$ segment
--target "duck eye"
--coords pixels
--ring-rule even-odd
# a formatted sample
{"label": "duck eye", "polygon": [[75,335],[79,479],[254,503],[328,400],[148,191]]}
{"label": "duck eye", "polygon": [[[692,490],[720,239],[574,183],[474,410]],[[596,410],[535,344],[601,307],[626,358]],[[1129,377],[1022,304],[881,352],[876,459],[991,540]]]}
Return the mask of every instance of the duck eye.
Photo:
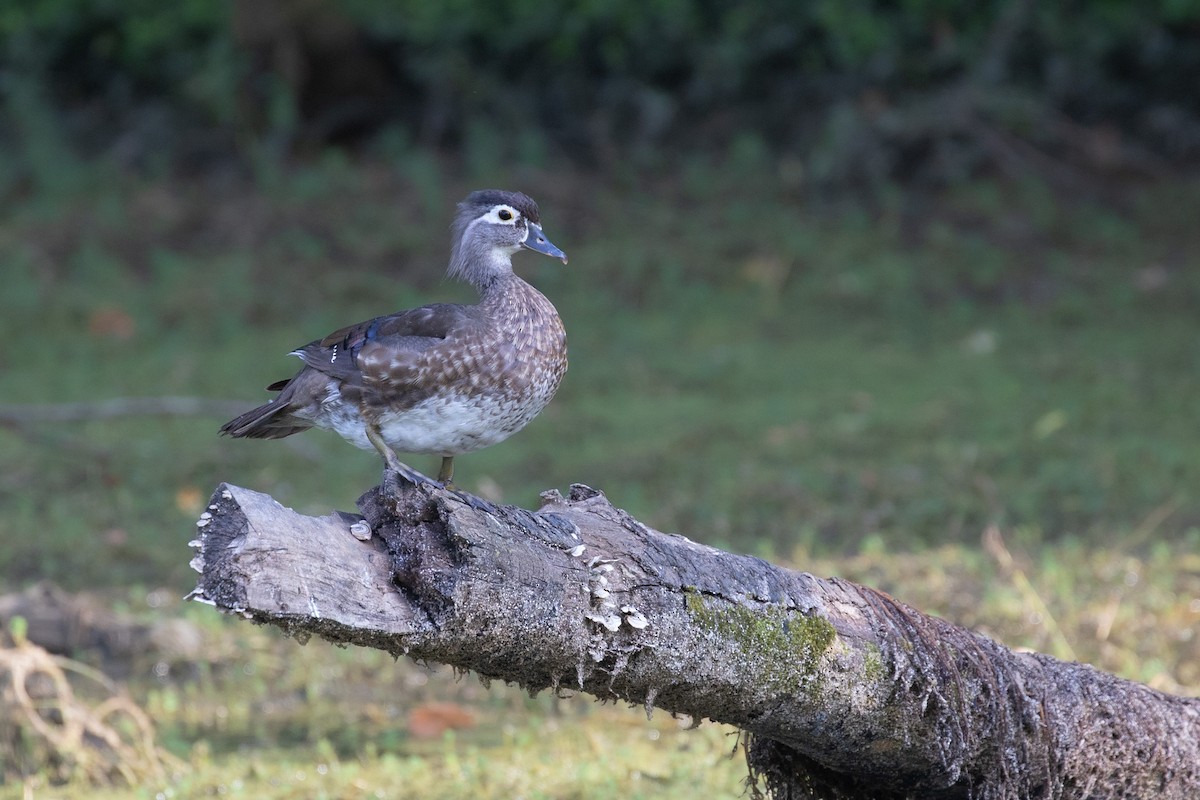
{"label": "duck eye", "polygon": [[510,210],[506,209],[500,209],[498,212],[498,216],[500,220],[505,221],[509,221],[513,218],[513,214]]}

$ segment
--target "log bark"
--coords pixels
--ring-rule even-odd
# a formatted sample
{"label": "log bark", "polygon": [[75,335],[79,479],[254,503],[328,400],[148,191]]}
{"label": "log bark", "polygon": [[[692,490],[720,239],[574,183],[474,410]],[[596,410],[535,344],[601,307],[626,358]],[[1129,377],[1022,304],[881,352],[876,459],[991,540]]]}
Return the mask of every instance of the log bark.
{"label": "log bark", "polygon": [[334,642],[378,648],[520,684],[530,690],[574,690],[735,725],[746,733],[749,768],[771,795],[782,798],[1200,798],[1200,699],[1170,696],[1079,664],[1008,649],[985,637],[913,609],[881,592],[835,578],[823,579],[651,530],[586,486],[574,485],[567,499],[551,490],[535,512],[429,487],[367,492],[359,501],[360,515],[337,512],[318,518],[299,515],[263,494],[222,484],[200,522],[193,565],[201,575],[192,597],[304,638],[315,634]]}

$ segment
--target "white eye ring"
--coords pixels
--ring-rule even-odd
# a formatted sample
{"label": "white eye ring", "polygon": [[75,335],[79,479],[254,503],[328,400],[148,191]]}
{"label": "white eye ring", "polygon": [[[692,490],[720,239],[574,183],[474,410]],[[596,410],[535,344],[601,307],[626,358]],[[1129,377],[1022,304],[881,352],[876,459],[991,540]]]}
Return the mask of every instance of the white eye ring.
{"label": "white eye ring", "polygon": [[519,218],[520,214],[510,206],[504,205],[494,207],[490,215],[491,221],[502,224],[511,224],[515,225],[515,221]]}

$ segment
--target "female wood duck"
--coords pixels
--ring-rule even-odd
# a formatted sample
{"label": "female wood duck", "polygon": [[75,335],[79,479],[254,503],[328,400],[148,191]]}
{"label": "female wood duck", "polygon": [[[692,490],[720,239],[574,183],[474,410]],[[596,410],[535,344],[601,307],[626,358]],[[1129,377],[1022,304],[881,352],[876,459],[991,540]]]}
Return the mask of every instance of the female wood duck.
{"label": "female wood duck", "polygon": [[276,398],[226,423],[220,432],[234,437],[281,438],[315,426],[333,430],[359,448],[377,450],[389,468],[413,483],[436,483],[400,461],[395,451],[443,456],[437,483],[448,484],[453,478],[453,457],[498,443],[527,425],[552,399],[567,368],[566,336],[562,322],[550,300],[512,272],[511,255],[524,248],[568,261],[566,255],[543,235],[537,203],[522,193],[486,189],[472,193],[457,206],[448,275],[472,283],[481,294],[478,305],[433,304],[380,317],[338,330],[293,352],[305,365],[293,378],[272,384],[267,390],[281,392]]}

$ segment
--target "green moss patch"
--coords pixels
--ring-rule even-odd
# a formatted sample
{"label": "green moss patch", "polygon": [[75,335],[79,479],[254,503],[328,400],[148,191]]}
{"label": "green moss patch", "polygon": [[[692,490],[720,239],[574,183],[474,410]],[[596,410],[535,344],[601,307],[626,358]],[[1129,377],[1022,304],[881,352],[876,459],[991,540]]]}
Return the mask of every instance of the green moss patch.
{"label": "green moss patch", "polygon": [[811,684],[808,680],[816,671],[821,657],[835,640],[836,630],[830,622],[820,616],[807,616],[795,610],[772,604],[750,607],[705,597],[699,591],[687,590],[686,595],[687,610],[699,626],[723,639],[737,643],[741,650],[760,659],[773,686],[794,689]]}

